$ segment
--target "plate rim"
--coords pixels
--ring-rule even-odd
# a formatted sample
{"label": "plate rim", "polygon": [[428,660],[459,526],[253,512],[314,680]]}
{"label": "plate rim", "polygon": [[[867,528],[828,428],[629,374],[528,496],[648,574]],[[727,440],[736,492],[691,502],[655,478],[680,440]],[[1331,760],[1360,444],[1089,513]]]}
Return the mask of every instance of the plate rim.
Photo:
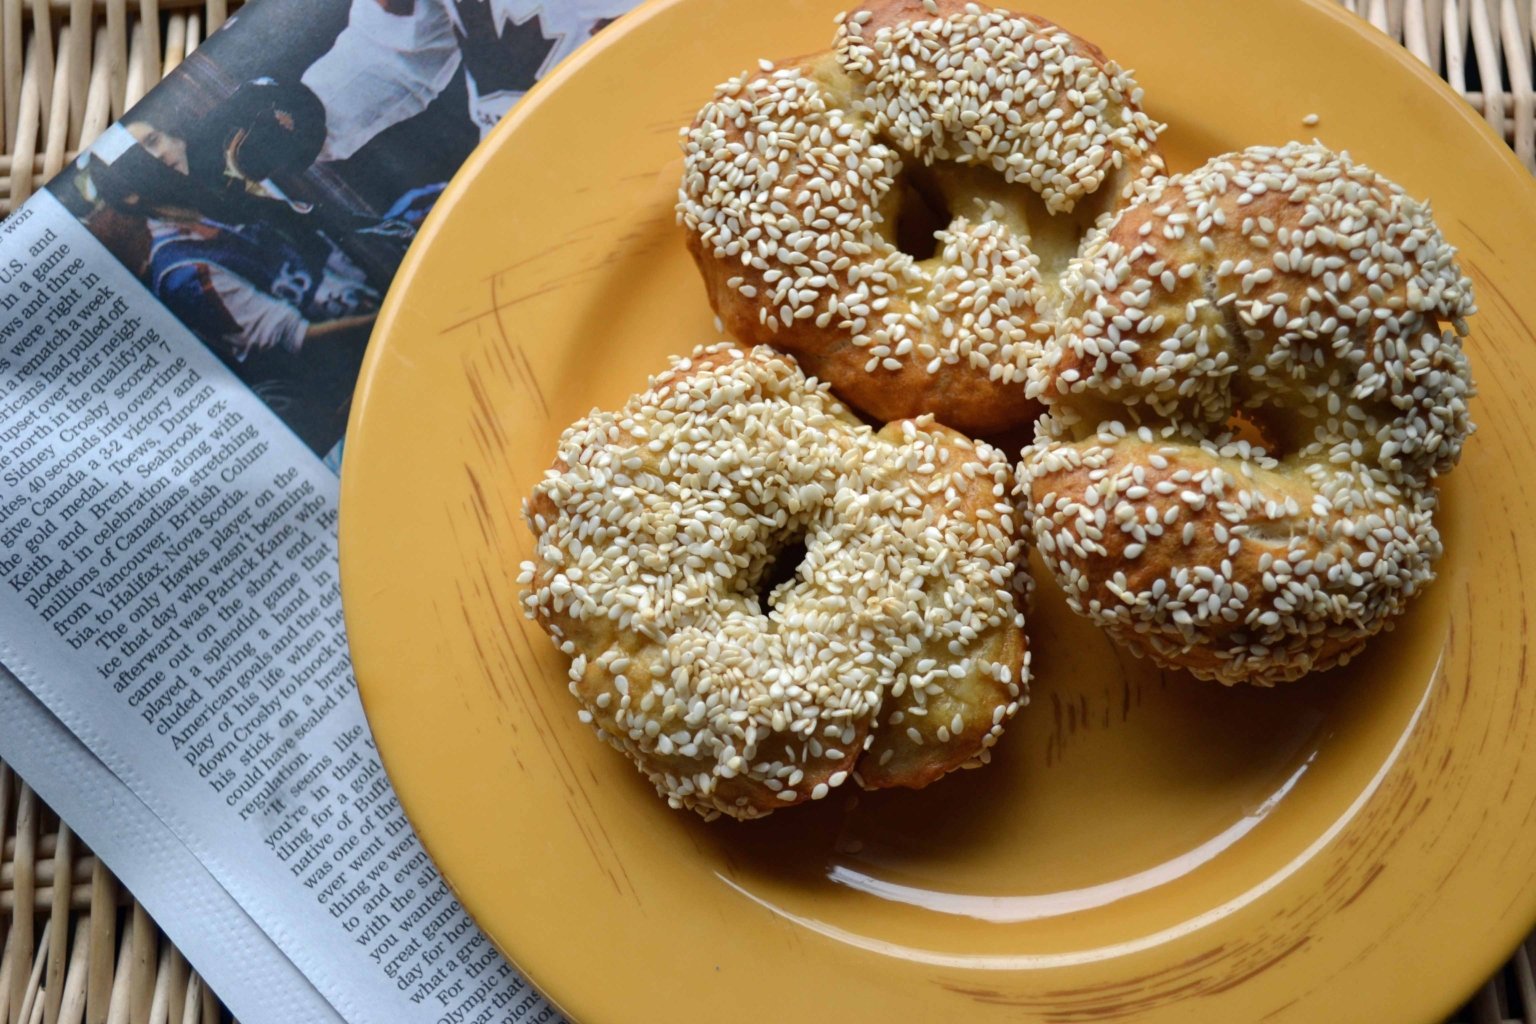
{"label": "plate rim", "polygon": [[[354,445],[368,434],[372,390],[390,361],[389,339],[410,316],[407,297],[417,268],[427,260],[462,194],[474,188],[474,181],[495,155],[565,82],[586,71],[632,29],[675,7],[704,7],[710,0],[644,0],[562,60],[538,81],[478,146],[452,178],[409,249],[382,304],[358,378],[345,434],[350,457],[342,460],[339,515],[339,573],[349,645],[356,661],[360,619],[358,589],[348,566],[354,564],[358,515],[348,511],[365,506],[356,447],[368,451],[368,444]],[[1363,18],[1328,0],[1302,0],[1300,5],[1324,16],[1364,45],[1385,53],[1443,105],[1448,104],[1517,179],[1525,202],[1536,209],[1536,179],[1492,126],[1428,66]],[[1536,888],[1528,886],[1515,902],[1524,903],[1521,913],[1507,916],[1502,931],[1495,925],[1484,933],[1483,956],[1470,955],[1440,966],[1452,973],[1457,962],[1470,977],[1473,963],[1482,965],[1470,986],[1444,985],[1435,989],[1446,996],[1434,1020],[1442,1019],[1465,1001],[1536,926]],[[560,981],[529,975],[516,949],[492,939],[518,972],[561,1012],[571,1017],[570,1000],[563,998]],[[358,692],[372,730],[375,711],[370,710],[369,687],[358,675]],[[987,5],[1027,11],[1029,0],[993,0]],[[417,831],[435,866],[439,864],[432,835]],[[449,873],[438,866],[446,885],[468,907]],[[391,757],[380,744],[379,753],[388,773]],[[401,803],[415,830],[416,817],[402,797]]]}

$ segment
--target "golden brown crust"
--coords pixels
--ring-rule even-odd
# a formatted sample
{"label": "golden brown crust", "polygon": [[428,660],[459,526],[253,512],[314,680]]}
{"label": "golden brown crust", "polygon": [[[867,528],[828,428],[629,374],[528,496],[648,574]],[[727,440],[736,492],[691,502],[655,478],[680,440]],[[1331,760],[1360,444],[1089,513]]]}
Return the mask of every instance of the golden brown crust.
{"label": "golden brown crust", "polygon": [[[1014,576],[1021,526],[1012,503],[1011,469],[1000,452],[925,421],[892,423],[878,437],[781,355],[722,344],[681,360],[617,413],[595,413],[567,430],[554,465],[524,507],[537,547],[523,569],[526,610],[572,659],[570,686],[585,720],[632,759],[674,806],[745,818],[827,795],[869,762],[865,786],[923,786],[957,765],[981,760],[1023,699],[1028,667],[1022,632],[1022,583]],[[796,574],[775,586],[766,580],[779,553],[798,536],[806,550]],[[910,721],[898,733],[886,726],[900,709]]]}
{"label": "golden brown crust", "polygon": [[1471,428],[1466,406],[1473,387],[1459,337],[1473,308],[1470,288],[1427,210],[1377,173],[1318,146],[1291,145],[1219,156],[1204,167],[1154,185],[1093,241],[1068,281],[1069,317],[1037,372],[1036,389],[1051,406],[1025,459],[1037,543],[1072,604],[1136,652],[1223,682],[1274,683],[1347,661],[1370,636],[1386,628],[1430,579],[1442,546],[1433,522],[1436,476],[1451,469]]}
{"label": "golden brown crust", "polygon": [[[1298,566],[1305,578],[1325,551],[1336,552],[1346,524],[1339,516],[1320,521],[1287,510],[1309,508],[1313,491],[1304,480],[1271,471],[1242,475],[1240,459],[1219,457],[1196,446],[1116,439],[1091,457],[1100,440],[1070,446],[1077,459],[1062,459],[1055,470],[1040,468],[1031,484],[1041,534],[1051,536],[1045,560],[1062,582],[1073,582],[1072,605],[1097,620],[1119,644],[1151,655],[1159,663],[1223,682],[1275,683],[1345,662],[1389,620],[1387,615],[1337,615],[1339,605],[1327,595],[1302,607],[1304,622],[1273,629],[1257,628],[1260,615],[1295,618],[1290,576],[1276,576],[1276,565]],[[1154,515],[1164,527],[1160,533],[1139,535],[1111,528],[1091,533],[1076,516],[1057,523],[1049,513],[1064,501],[1082,504],[1093,493],[1095,503],[1118,509],[1121,494],[1110,497],[1104,481],[1140,479],[1149,492],[1129,501],[1143,518]],[[1272,517],[1259,508],[1238,530],[1221,505],[1245,490],[1282,505]],[[1205,490],[1190,478],[1199,473],[1226,475],[1227,484]],[[1183,601],[1159,601],[1187,590]],[[1184,494],[1201,494],[1198,509]],[[1187,624],[1174,618],[1180,610],[1191,616]],[[1209,603],[1215,597],[1221,605],[1213,612]],[[1090,541],[1079,551],[1072,543]]]}
{"label": "golden brown crust", "polygon": [[[933,5],[894,0],[847,12],[832,51],[771,64],[722,86],[684,134],[685,172],[678,210],[710,301],[728,331],[744,341],[781,348],[862,413],[880,422],[926,414],[973,435],[1000,432],[1035,419],[1041,407],[1024,395],[1024,377],[1052,331],[1058,294],[1057,280],[1086,230],[1162,169],[1155,142],[1160,127],[1140,112],[1134,84],[1097,49],[1042,18],[989,12],[952,0]],[[935,209],[937,251],[917,259],[897,248],[898,227],[917,192]],[[1001,90],[1000,73],[1016,83],[1017,103],[961,127],[961,108],[976,101],[966,90]],[[932,55],[953,46],[971,46],[996,59],[991,67],[939,73]],[[1025,71],[1021,56],[1037,46],[1049,55],[1040,71]],[[1104,105],[1088,108],[1067,97],[1098,96]],[[1062,122],[1084,126],[1071,135],[1051,128]]]}
{"label": "golden brown crust", "polygon": [[[977,661],[1003,667],[1006,672],[971,672],[962,677],[924,687],[893,687],[882,708],[871,745],[857,763],[857,776],[863,788],[921,788],[955,769],[987,760],[1009,706],[1019,698],[1018,683],[1028,677],[1028,643],[1026,633],[1013,622],[999,621],[972,642]],[[959,483],[956,502],[941,495],[929,495],[926,502],[935,514],[975,521],[990,515],[997,504],[991,480],[978,477]],[[976,458],[974,443],[957,432],[936,426],[930,430],[939,448],[948,451],[954,460]],[[946,637],[932,640],[910,656],[912,660],[952,661]],[[891,423],[877,437],[893,446],[901,446],[904,423]],[[1019,572],[1012,584],[1021,606],[1027,602],[1030,580]]]}
{"label": "golden brown crust", "polygon": [[976,434],[990,434],[1037,418],[1044,406],[1024,396],[1021,381],[1000,382],[991,378],[987,370],[963,365],[931,375],[917,361],[903,360],[898,367],[871,373],[865,369],[869,358],[864,349],[855,346],[846,331],[817,327],[811,319],[769,329],[760,317],[763,307],[759,298],[748,298],[738,289],[743,282],[755,288],[760,296],[771,291],[759,270],[712,257],[691,232],[685,241],[703,279],[708,299],[726,332],[750,344],[770,344],[794,357],[807,374],[830,385],[832,391],[870,418],[883,423],[931,413]]}

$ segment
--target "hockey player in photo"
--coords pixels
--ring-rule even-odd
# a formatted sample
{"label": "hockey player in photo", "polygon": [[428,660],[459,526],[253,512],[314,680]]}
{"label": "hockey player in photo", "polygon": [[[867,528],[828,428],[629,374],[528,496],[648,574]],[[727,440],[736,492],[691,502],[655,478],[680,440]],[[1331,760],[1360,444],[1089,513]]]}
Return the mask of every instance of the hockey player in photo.
{"label": "hockey player in photo", "polygon": [[382,131],[421,112],[446,88],[462,66],[467,94],[465,115],[483,137],[542,74],[591,36],[593,32],[633,5],[625,0],[352,0],[348,23],[329,52],[317,59],[301,78],[325,106],[327,132],[320,160],[345,160]]}

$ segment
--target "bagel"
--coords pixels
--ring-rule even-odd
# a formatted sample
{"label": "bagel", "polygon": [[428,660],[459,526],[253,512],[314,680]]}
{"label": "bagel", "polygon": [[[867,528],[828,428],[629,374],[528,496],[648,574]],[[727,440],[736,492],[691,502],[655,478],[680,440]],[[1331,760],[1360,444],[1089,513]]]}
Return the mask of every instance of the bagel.
{"label": "bagel", "polygon": [[1472,288],[1427,207],[1369,168],[1315,144],[1230,153],[1148,188],[1091,240],[1064,280],[1068,306],[1061,330],[1035,369],[1029,390],[1049,405],[1020,469],[1038,549],[1072,605],[1133,651],[1220,682],[1275,683],[1345,662],[1395,619],[1431,579],[1443,546],[1434,522],[1437,479],[1453,467],[1471,430],[1467,401],[1475,393],[1462,342],[1474,306]]}
{"label": "bagel", "polygon": [[[1086,232],[1163,169],[1155,141],[1162,127],[1142,112],[1135,82],[1095,47],[1046,20],[951,0],[894,0],[840,15],[833,49],[809,57],[769,63],[721,85],[682,135],[685,167],[676,210],[712,304],[727,329],[742,342],[777,346],[866,416],[885,421],[925,414],[972,435],[1000,431],[1032,421],[1040,408],[1025,398],[1026,373],[1052,333],[1059,296],[1058,281]],[[901,246],[934,249],[930,257],[903,251]]]}
{"label": "bagel", "polygon": [[[617,412],[594,412],[564,431],[554,465],[524,506],[535,540],[533,557],[522,565],[525,610],[571,659],[570,684],[583,720],[634,761],[672,806],[745,819],[825,795],[852,778],[867,788],[925,785],[954,768],[981,763],[1026,695],[1028,656],[1022,625],[1027,578],[1017,573],[1023,525],[1013,504],[1012,466],[1000,451],[925,420],[906,420],[873,432],[783,354],[720,343],[678,360]],[[798,540],[805,552],[792,576],[774,584],[773,565]]]}

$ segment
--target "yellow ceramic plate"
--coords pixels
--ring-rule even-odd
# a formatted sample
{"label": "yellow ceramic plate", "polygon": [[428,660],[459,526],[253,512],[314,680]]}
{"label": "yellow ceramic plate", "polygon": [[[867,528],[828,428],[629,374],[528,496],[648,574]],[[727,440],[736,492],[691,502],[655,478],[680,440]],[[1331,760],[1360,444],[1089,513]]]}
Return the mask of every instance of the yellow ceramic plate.
{"label": "yellow ceramic plate", "polygon": [[1481,299],[1470,348],[1482,393],[1473,408],[1481,427],[1444,492],[1442,576],[1399,627],[1347,668],[1269,692],[1201,684],[1121,655],[1044,585],[1030,622],[1039,679],[990,768],[947,779],[925,791],[835,799],[741,826],[669,811],[628,764],[578,723],[559,655],[520,612],[514,576],[530,545],[518,506],[549,461],[560,429],[595,405],[617,406],[667,359],[714,335],[711,313],[672,216],[680,165],[676,134],[717,83],[758,58],[825,48],[840,0],[660,0],[627,17],[554,73],[479,150],[439,204],[390,297],[363,376],[343,474],[342,570],[348,625],[367,712],[404,807],[464,904],[508,955],[564,1010],[583,1021],[1436,1021],[1467,995],[1536,920],[1536,688],[1527,687],[1526,634],[1533,607],[1531,395],[1536,395],[1536,187],[1496,137],[1409,55],[1329,4],[1288,0],[1031,0],[1033,9],[1086,36],[1138,73],[1176,169],[1220,151],[1316,134],[1431,199]]}

